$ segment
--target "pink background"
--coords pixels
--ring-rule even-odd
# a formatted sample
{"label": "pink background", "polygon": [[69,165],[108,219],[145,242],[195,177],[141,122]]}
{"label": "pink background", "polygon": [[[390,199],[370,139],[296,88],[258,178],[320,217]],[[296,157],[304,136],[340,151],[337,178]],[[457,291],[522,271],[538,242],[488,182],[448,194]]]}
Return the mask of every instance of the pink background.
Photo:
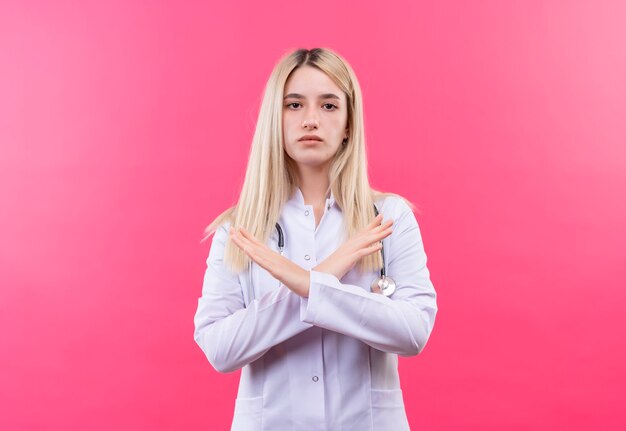
{"label": "pink background", "polygon": [[230,426],[239,373],[221,375],[214,371],[193,339],[193,322],[210,242],[199,244],[203,227],[234,201],[240,188],[263,85],[281,54],[299,47],[329,46],[345,56],[357,72],[364,94],[372,185],[405,195],[422,208],[418,214],[440,309],[432,336],[422,356],[400,360],[408,419],[418,430],[482,430],[625,429],[626,425],[626,255],[626,7],[623,1],[380,1],[350,6],[331,1],[307,2],[126,2],[69,1],[43,2],[2,1],[0,11],[0,430],[222,430]]}

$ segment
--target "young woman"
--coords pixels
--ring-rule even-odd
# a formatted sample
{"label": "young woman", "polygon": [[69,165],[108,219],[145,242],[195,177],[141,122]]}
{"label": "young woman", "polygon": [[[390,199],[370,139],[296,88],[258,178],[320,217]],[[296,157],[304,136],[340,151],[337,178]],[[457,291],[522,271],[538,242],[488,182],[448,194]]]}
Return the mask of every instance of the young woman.
{"label": "young woman", "polygon": [[397,366],[397,355],[409,356],[421,353],[431,333],[437,311],[436,294],[430,279],[420,232],[410,203],[397,194],[377,192],[368,183],[361,90],[350,64],[331,50],[318,48],[310,50],[301,49],[284,56],[275,67],[266,86],[239,202],[207,226],[207,237],[215,232],[195,319],[195,339],[216,371],[227,372],[242,369],[231,430],[408,430]]}

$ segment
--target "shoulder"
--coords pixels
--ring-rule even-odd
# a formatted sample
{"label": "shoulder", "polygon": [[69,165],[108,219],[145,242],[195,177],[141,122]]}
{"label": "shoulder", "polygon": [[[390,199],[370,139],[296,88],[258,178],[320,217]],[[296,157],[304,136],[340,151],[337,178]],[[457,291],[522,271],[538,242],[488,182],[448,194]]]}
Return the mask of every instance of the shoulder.
{"label": "shoulder", "polygon": [[234,215],[235,207],[230,207],[223,212],[214,219],[204,230],[204,236],[202,240],[203,241],[207,240],[209,237],[213,236],[213,243],[216,240],[223,242],[224,238],[228,236],[229,229],[231,225]]}
{"label": "shoulder", "polygon": [[413,216],[413,209],[414,205],[409,200],[402,196],[394,193],[382,193],[375,197],[375,203],[378,209],[383,215],[385,219],[392,218],[395,220],[409,216]]}
{"label": "shoulder", "polygon": [[223,253],[225,247],[230,235],[229,231],[232,222],[228,220],[224,220],[217,225],[214,232],[212,233],[213,237],[209,253],[209,257],[217,255]]}
{"label": "shoulder", "polygon": [[421,242],[421,229],[414,213],[416,206],[410,201],[402,196],[394,194],[387,194],[376,201],[377,206],[383,215],[383,220],[393,219],[393,227],[392,238],[402,238],[402,241],[417,242]]}

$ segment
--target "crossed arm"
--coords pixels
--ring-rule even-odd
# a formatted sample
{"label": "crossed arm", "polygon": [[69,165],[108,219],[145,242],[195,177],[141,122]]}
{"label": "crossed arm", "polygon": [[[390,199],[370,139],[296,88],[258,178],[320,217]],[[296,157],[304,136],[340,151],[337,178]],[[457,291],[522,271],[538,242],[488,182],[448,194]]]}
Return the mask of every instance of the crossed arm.
{"label": "crossed arm", "polygon": [[[367,291],[361,287],[339,282],[361,257],[380,249],[380,241],[391,234],[391,220],[383,224],[379,216],[360,233],[340,246],[333,254],[310,271],[305,270],[261,243],[244,230],[236,231],[222,228],[216,233],[209,257],[203,290],[196,313],[194,337],[215,369],[222,372],[233,371],[259,358],[272,347],[315,325],[354,337],[380,350],[405,355],[417,355],[424,346],[432,329],[436,312],[435,292],[430,281],[418,226],[409,208],[396,222],[391,239],[397,252],[388,263],[389,273],[393,274],[398,287],[392,298]],[[229,235],[234,243],[282,284],[244,306],[238,277],[223,270],[223,248]]]}
{"label": "crossed arm", "polygon": [[[281,282],[296,294],[302,297],[308,297],[310,282],[310,273],[288,259],[274,251],[261,242],[243,228],[237,230],[230,226],[230,237],[234,244],[244,251],[249,258],[265,269],[275,278]],[[392,218],[383,223],[380,213],[365,229],[346,241],[333,253],[312,270],[332,274],[339,280],[350,270],[351,270],[359,259],[372,253],[379,251],[382,246],[380,241],[392,233]]]}

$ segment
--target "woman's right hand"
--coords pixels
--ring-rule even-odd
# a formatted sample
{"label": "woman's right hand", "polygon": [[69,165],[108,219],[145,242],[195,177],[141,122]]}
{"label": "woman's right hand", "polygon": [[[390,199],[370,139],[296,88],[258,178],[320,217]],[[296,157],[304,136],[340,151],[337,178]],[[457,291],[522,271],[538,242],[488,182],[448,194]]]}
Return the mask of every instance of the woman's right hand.
{"label": "woman's right hand", "polygon": [[381,224],[383,215],[379,214],[366,228],[345,242],[332,254],[314,268],[312,269],[316,271],[329,273],[340,279],[349,271],[351,270],[359,259],[380,250],[382,246],[381,241],[392,233],[393,220],[391,219]]}

